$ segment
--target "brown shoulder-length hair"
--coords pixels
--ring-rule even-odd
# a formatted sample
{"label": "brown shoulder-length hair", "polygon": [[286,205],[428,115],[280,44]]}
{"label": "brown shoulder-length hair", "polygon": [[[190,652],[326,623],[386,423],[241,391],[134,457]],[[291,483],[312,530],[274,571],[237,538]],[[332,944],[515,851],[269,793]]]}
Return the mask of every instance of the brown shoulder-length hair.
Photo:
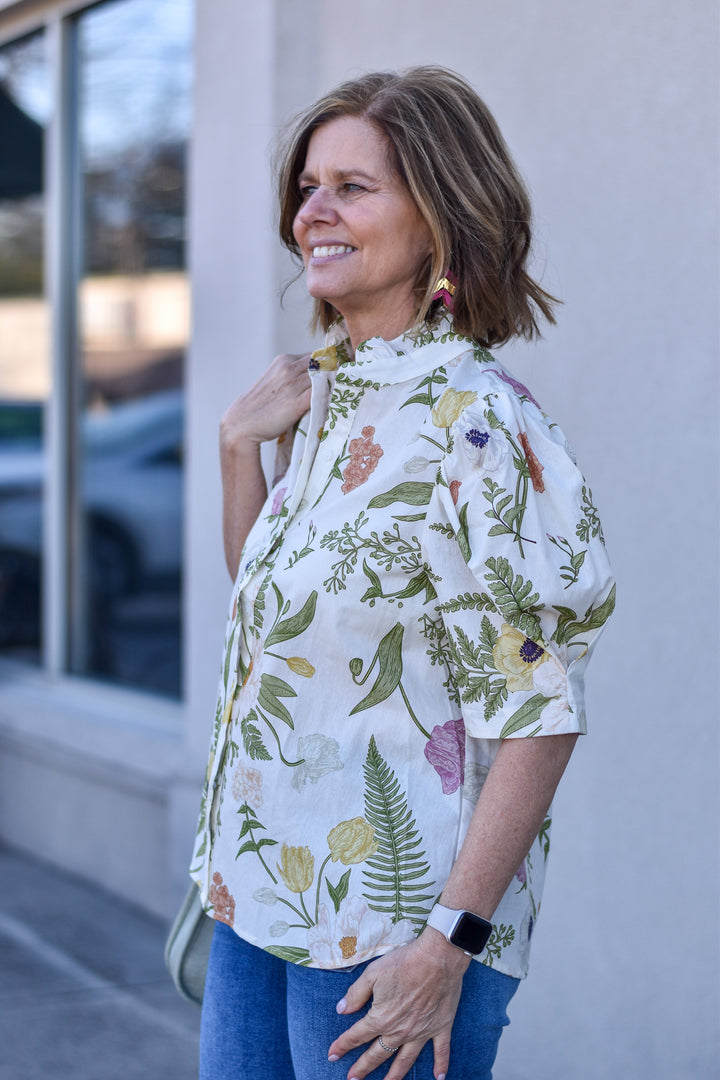
{"label": "brown shoulder-length hair", "polygon": [[[330,120],[354,115],[369,120],[385,135],[395,167],[414,198],[432,233],[433,250],[416,283],[417,313],[419,320],[434,315],[441,302],[431,300],[437,282],[451,269],[457,280],[454,302],[455,330],[486,345],[499,345],[518,335],[529,339],[539,334],[539,315],[554,323],[553,304],[559,302],[529,276],[526,267],[531,245],[531,212],[529,196],[494,118],[476,92],[458,74],[438,66],[420,66],[398,73],[372,73],[345,83],[318,100],[295,120],[279,157],[280,238],[294,255],[301,255],[291,227],[302,202],[297,179],[303,169],[312,132]],[[316,299],[314,324],[326,330],[338,314],[329,302]]]}

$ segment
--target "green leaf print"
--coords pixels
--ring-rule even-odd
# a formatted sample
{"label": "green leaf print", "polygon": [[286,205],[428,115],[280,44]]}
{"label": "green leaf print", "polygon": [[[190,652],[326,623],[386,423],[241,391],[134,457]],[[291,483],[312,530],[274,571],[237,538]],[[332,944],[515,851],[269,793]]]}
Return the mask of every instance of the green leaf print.
{"label": "green leaf print", "polygon": [[543,641],[541,624],[535,613],[542,610],[538,593],[533,591],[532,583],[523,579],[522,575],[514,573],[507,558],[490,557],[485,564],[489,571],[485,577],[498,609],[508,623],[535,641]]}
{"label": "green leaf print", "polygon": [[247,755],[252,759],[257,760],[272,760],[271,756],[267,750],[263,741],[258,727],[257,726],[258,716],[254,708],[242,719],[240,724],[244,750]]}
{"label": "green leaf print", "polygon": [[551,639],[560,644],[569,643],[581,634],[598,629],[608,620],[614,609],[616,589],[614,584],[605,600],[596,607],[590,606],[582,619],[579,619],[575,611],[569,608],[561,606],[555,606],[555,610],[559,613],[558,625]]}
{"label": "green leaf print", "polygon": [[584,563],[587,552],[587,550],[582,550],[575,552],[569,541],[565,538],[561,536],[555,537],[547,533],[547,539],[568,557],[569,562],[560,566],[560,577],[568,583],[564,587],[565,590],[578,581],[580,571]]}
{"label": "green leaf print", "polygon": [[492,648],[498,636],[486,615],[482,620],[480,638],[477,644],[471,640],[462,627],[455,625],[449,636],[448,650],[452,661],[453,674],[463,702],[468,703],[483,702],[485,720],[489,721],[497,712],[508,696],[506,681],[497,671],[492,653]]}
{"label": "green leaf print", "polygon": [[311,522],[308,528],[308,534],[304,546],[298,550],[293,551],[287,563],[286,569],[290,569],[301,559],[312,553],[314,549],[312,545],[316,535],[317,531],[316,527]]}
{"label": "green leaf print", "polygon": [[428,408],[433,408],[437,401],[442,391],[438,390],[437,394],[433,394],[434,386],[444,387],[448,381],[448,377],[444,368],[438,368],[420,381],[416,387],[414,392],[400,407],[401,409],[412,404],[417,404],[425,406]]}
{"label": "green leaf print", "polygon": [[449,539],[454,539],[456,534],[452,526],[448,523],[442,523],[436,522],[429,525],[429,530],[440,532]]}
{"label": "green leaf print", "polygon": [[529,698],[521,707],[512,714],[500,732],[500,739],[506,738],[531,724],[536,723],[545,707],[552,699],[538,693]]}
{"label": "green leaf print", "polygon": [[[404,629],[401,623],[397,623],[382,639],[364,677],[357,684],[363,686],[377,662],[380,670],[371,690],[351,711],[350,716],[372,707],[387,699],[399,687],[402,674],[402,644]],[[356,659],[350,663],[355,663]]]}
{"label": "green leaf print", "polygon": [[250,837],[236,852],[235,859],[246,853],[253,853],[257,855],[264,868],[274,883],[277,884],[277,879],[267,865],[261,853],[262,847],[276,845],[277,841],[268,837],[255,838],[254,832],[258,830],[264,830],[265,826],[260,822],[253,808],[247,803],[243,803],[236,813],[245,815],[238,838],[240,841],[246,834]]}
{"label": "green leaf print", "polygon": [[605,542],[597,509],[593,504],[592,493],[588,486],[583,484],[581,508],[583,516],[576,527],[576,535],[582,542],[587,543],[591,537],[598,537],[604,546]]}
{"label": "green leaf print", "polygon": [[492,968],[494,960],[499,959],[502,949],[508,947],[513,941],[515,937],[515,932],[514,927],[501,924],[498,926],[494,926],[486,947],[486,958],[484,962]]}
{"label": "green leaf print", "polygon": [[275,945],[269,945],[264,947],[264,951],[268,952],[272,955],[290,963],[298,964],[302,966],[308,966],[310,963],[310,954],[308,950],[298,947]]}
{"label": "green leaf print", "polygon": [[351,872],[349,868],[342,876],[338,882],[337,886],[333,886],[326,876],[325,880],[328,892],[332,900],[336,914],[339,912],[341,903],[347,897]]}
{"label": "green leaf print", "polygon": [[[361,598],[361,602],[369,601],[371,608],[377,598],[385,599],[391,602],[404,600],[418,594],[424,589],[425,593],[424,603],[428,603],[437,597],[437,593],[428,575],[428,571],[423,569],[409,581],[405,587],[392,593],[384,593],[380,577],[369,567],[367,560],[363,560],[363,571],[370,581],[370,586]],[[402,602],[397,605],[402,608]]]}
{"label": "green leaf print", "polygon": [[265,642],[266,649],[274,645],[298,636],[306,630],[314,618],[318,592],[314,590],[310,595],[300,611],[293,616],[280,622],[273,627]]}
{"label": "green leaf print", "polygon": [[466,592],[455,597],[450,600],[439,605],[437,610],[444,613],[455,613],[459,611],[474,610],[482,611],[488,609],[495,611],[496,607],[494,603],[487,594],[472,593]]}
{"label": "green leaf print", "polygon": [[379,674],[369,694],[351,710],[349,716],[372,707],[387,699],[395,690],[399,690],[411,719],[426,740],[430,738],[430,733],[422,726],[413,709],[401,682],[402,668],[402,643],[404,627],[398,622],[381,641],[365,674],[360,678],[364,662],[359,658],[354,658],[349,662],[350,672],[356,685],[364,685],[377,663],[379,667]]}
{"label": "green leaf print", "polygon": [[550,848],[550,831],[552,820],[550,817],[546,817],[540,830],[538,836],[538,841],[543,852],[544,860],[547,861]]}
{"label": "green leaf print", "polygon": [[375,497],[368,502],[368,508],[384,508],[396,502],[400,502],[415,506],[426,505],[430,501],[434,486],[431,482],[408,481],[398,485],[389,491]]}
{"label": "green leaf print", "polygon": [[425,923],[435,895],[430,891],[435,882],[426,880],[431,870],[423,849],[419,850],[422,841],[414,819],[408,807],[406,794],[402,791],[394,773],[379,753],[374,736],[371,737],[364,769],[366,782],[365,797],[365,817],[373,827],[378,850],[364,865],[363,880],[367,891],[363,893],[370,908],[390,916],[393,922],[409,918],[419,931]]}
{"label": "green leaf print", "polygon": [[469,563],[472,553],[469,541],[469,529],[467,519],[468,505],[466,502],[461,508],[458,514],[459,526],[456,535],[458,546],[465,562]]}
{"label": "green leaf print", "polygon": [[281,697],[297,697],[297,692],[285,682],[276,676],[266,673],[261,676],[260,686],[258,694],[258,703],[260,707],[284,722],[293,730],[294,724],[289,712],[279,699]]}

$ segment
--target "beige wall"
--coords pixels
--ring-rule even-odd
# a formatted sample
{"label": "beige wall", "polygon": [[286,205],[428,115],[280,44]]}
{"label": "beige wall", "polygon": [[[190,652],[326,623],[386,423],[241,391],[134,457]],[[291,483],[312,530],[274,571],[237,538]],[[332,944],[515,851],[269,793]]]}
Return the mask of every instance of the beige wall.
{"label": "beige wall", "polygon": [[[557,801],[554,857],[529,982],[518,997],[497,1072],[500,1080],[602,1080],[612,1076],[667,1078],[710,1076],[717,1038],[717,723],[718,331],[717,11],[709,0],[692,3],[567,0],[437,4],[428,0],[366,0],[361,6],[322,0],[306,5],[277,0],[279,25],[302,22],[298,9],[307,8],[313,31],[300,40],[287,34],[279,38],[288,66],[304,55],[305,100],[360,71],[429,62],[448,64],[470,79],[494,110],[533,192],[537,221],[537,269],[565,301],[559,324],[537,348],[520,347],[503,355],[565,429],[596,489],[619,582],[619,611],[595,657],[589,679],[589,737],[579,749]],[[306,342],[297,298],[277,325],[273,351],[302,348]],[[279,103],[291,105],[281,59]]]}

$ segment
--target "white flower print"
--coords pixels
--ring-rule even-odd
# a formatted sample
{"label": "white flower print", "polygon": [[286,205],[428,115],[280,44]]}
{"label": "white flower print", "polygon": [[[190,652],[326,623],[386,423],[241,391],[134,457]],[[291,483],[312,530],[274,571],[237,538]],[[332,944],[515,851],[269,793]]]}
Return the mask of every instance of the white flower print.
{"label": "white flower print", "polygon": [[422,456],[416,455],[404,463],[403,469],[406,473],[413,474],[422,472],[431,464],[429,460]]}
{"label": "white flower print", "polygon": [[552,654],[548,654],[549,662],[542,664],[533,671],[532,682],[534,692],[539,693],[546,697],[551,699],[543,712],[543,724],[547,726],[550,731],[556,730],[559,725],[567,720],[569,708],[567,692],[567,676],[565,668]]}
{"label": "white flower print", "polygon": [[251,709],[256,705],[260,689],[262,670],[263,646],[260,639],[256,637],[253,647],[249,667],[236,698],[232,706],[231,718],[234,722],[239,716],[246,716]]}
{"label": "white flower print", "polygon": [[481,792],[489,771],[489,765],[473,762],[465,765],[463,789],[462,792],[463,798],[473,804],[477,803]]}
{"label": "white flower print", "polygon": [[261,903],[269,905],[274,905],[279,899],[276,893],[270,887],[263,887],[255,890],[252,895],[254,900]]}
{"label": "white flower print", "polygon": [[314,784],[329,772],[340,770],[344,767],[339,755],[339,743],[334,739],[323,734],[315,733],[298,739],[298,757],[303,759],[302,764],[294,769],[291,782],[294,789],[298,792],[302,791],[307,781]]}
{"label": "white flower print", "polygon": [[490,427],[482,411],[469,407],[454,426],[456,437],[471,462],[486,472],[493,472],[499,469],[509,451],[506,439],[502,432]]}
{"label": "white flower print", "polygon": [[285,935],[289,929],[289,924],[283,920],[276,920],[269,928],[269,933],[271,937],[280,937]]}
{"label": "white flower print", "polygon": [[388,917],[369,908],[365,900],[358,896],[350,896],[343,901],[337,914],[329,909],[326,904],[320,904],[318,924],[308,930],[308,947],[313,964],[321,968],[337,968],[360,962],[369,956],[377,955],[378,950],[386,946],[396,946],[414,940],[415,934],[411,922],[405,919],[393,924]]}

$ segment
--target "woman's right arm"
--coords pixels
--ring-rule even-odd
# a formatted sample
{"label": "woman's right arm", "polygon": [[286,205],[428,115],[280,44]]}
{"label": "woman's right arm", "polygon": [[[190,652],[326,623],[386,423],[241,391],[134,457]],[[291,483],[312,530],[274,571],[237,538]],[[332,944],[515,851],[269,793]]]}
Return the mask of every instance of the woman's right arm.
{"label": "woman's right arm", "polygon": [[267,486],[262,467],[260,449],[262,442],[276,439],[295,424],[310,407],[311,382],[308,373],[309,354],[296,355],[285,354],[275,358],[269,368],[253,386],[235,400],[222,417],[220,428],[220,450],[223,496],[223,534],[226,563],[233,581],[237,575],[240,557],[245,541],[267,497]]}

